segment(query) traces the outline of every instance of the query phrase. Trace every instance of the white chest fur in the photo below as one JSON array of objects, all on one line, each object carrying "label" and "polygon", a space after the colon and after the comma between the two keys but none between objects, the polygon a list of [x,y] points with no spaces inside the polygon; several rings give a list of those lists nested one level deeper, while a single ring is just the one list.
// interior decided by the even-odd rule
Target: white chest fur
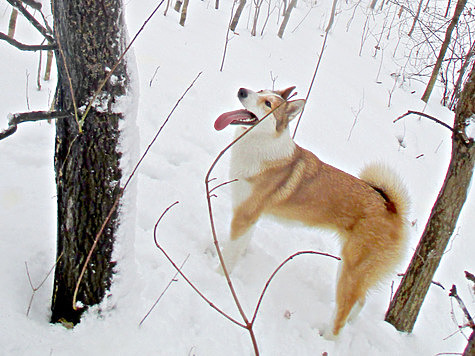
[{"label": "white chest fur", "polygon": [[[290,157],[294,153],[296,146],[291,137],[287,129],[278,136],[266,134],[259,132],[251,132],[246,135],[233,146],[231,151],[230,174],[230,179],[238,179],[239,181],[233,184],[233,206],[236,207],[246,199],[251,193],[251,185],[245,180],[260,173],[264,164]],[[238,135],[242,134],[243,128],[236,130]]]}]

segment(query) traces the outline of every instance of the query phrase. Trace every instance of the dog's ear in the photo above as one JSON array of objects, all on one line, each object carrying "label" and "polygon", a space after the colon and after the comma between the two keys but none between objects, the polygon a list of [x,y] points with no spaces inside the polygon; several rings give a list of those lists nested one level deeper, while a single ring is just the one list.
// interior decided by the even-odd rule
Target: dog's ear
[{"label": "dog's ear", "polygon": [[276,93],[280,95],[283,99],[287,100],[291,93],[296,87],[294,86],[287,88],[283,90],[276,91]]},{"label": "dog's ear", "polygon": [[288,120],[290,121],[294,119],[303,109],[305,104],[305,100],[304,99],[301,99],[297,100],[291,101],[287,103],[286,111],[288,116]]}]

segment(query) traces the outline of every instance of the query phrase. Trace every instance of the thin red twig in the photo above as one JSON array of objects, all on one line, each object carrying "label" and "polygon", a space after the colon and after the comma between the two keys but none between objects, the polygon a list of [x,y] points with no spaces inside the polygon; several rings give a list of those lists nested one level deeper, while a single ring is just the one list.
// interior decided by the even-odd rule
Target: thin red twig
[{"label": "thin red twig", "polygon": [[181,270],[178,266],[173,260],[167,253],[163,247],[159,244],[157,236],[158,226],[160,222],[164,216],[171,208],[179,203],[178,201],[169,206],[161,215],[155,225],[154,230],[154,242],[157,247],[182,277],[199,296],[214,309],[219,313],[232,322],[243,328],[247,328],[247,326],[234,319],[224,312],[208,299],[189,279]]},{"label": "thin red twig", "polygon": [[265,286],[262,291],[255,309],[253,317],[250,324],[254,324],[256,318],[261,304],[264,296],[271,282],[279,271],[290,261],[294,258],[301,255],[319,255],[333,258],[337,260],[341,260],[341,258],[330,254],[321,252],[313,251],[299,251],[290,256],[285,260],[276,268],[267,281]]}]

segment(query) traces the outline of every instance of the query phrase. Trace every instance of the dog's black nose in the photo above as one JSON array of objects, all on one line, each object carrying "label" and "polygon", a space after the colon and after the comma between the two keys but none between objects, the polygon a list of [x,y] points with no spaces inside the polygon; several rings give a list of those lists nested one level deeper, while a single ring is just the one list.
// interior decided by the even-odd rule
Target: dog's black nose
[{"label": "dog's black nose", "polygon": [[240,88],[238,92],[238,97],[241,98],[245,98],[248,96],[248,92],[247,89],[243,88]]}]

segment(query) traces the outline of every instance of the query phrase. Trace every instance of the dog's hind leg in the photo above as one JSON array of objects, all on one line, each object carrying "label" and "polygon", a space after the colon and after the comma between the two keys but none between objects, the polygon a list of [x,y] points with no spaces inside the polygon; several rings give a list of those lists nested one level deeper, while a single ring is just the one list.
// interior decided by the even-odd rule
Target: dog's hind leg
[{"label": "dog's hind leg", "polygon": [[381,250],[380,243],[372,244],[359,236],[351,236],[345,242],[342,252],[342,265],[337,284],[335,317],[332,331],[335,336],[339,333],[341,329],[349,319],[353,319],[365,303],[365,299],[368,289],[372,287],[386,274],[388,267],[392,262],[390,258],[385,258],[385,253]]}]

